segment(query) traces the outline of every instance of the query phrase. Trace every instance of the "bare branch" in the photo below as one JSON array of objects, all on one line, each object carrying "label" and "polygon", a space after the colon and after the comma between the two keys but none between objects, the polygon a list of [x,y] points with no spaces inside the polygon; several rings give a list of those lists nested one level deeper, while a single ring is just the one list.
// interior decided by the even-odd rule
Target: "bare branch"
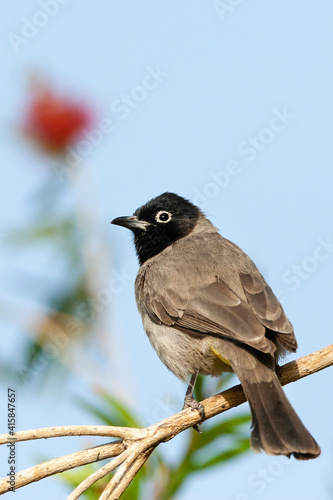
[{"label": "bare branch", "polygon": [[[124,444],[120,441],[112,443],[106,444],[66,455],[62,457],[50,460],[41,464],[26,469],[17,474],[15,480],[15,488],[18,488],[52,475],[61,472],[75,468],[84,465],[98,461],[116,456],[120,454],[124,451]],[[8,485],[7,478],[5,478],[0,480],[0,494],[4,493],[8,491]]]},{"label": "bare branch", "polygon": [[[181,432],[201,422],[199,412],[187,409],[145,429],[126,428],[103,426],[78,426],[56,427],[17,432],[13,437],[8,434],[0,435],[0,444],[27,440],[65,436],[91,435],[121,438],[123,441],[117,441],[92,448],[51,460],[23,471],[16,475],[15,489],[48,476],[97,461],[113,457],[118,457],[92,474],[73,491],[67,500],[75,500],[96,481],[119,467],[102,494],[101,500],[114,500],[118,499],[155,448],[162,442],[168,441]],[[333,365],[333,344],[311,354],[289,363],[279,369],[279,375],[282,385],[298,380]],[[239,405],[246,400],[241,386],[237,385],[226,391],[202,401],[205,411],[205,420]],[[6,477],[0,481],[0,494],[7,492],[9,487]]]},{"label": "bare branch", "polygon": [[[88,425],[76,425],[72,426],[61,426],[21,431],[15,433],[15,441],[21,441],[43,439],[58,437],[79,436],[88,436],[113,437],[123,439],[133,439],[134,432],[136,434],[136,438],[139,439],[145,436],[144,430],[124,427],[123,427]],[[14,439],[11,434],[2,434],[0,437],[0,445],[5,444]]]},{"label": "bare branch", "polygon": [[131,461],[130,465],[122,476],[122,480],[114,482],[115,474],[113,478],[112,478],[100,497],[100,500],[117,500],[129,485],[137,473],[147,460],[152,452],[153,452],[154,448],[150,448],[143,452],[136,457],[134,461]]},{"label": "bare branch", "polygon": [[115,459],[96,471],[87,478],[79,485],[75,489],[67,498],[67,500],[77,500],[83,492],[87,490],[90,486],[100,479],[106,475],[111,472],[121,464],[123,463],[129,453],[129,451],[123,453]]},{"label": "bare branch", "polygon": [[[333,365],[333,343],[331,345],[298,359],[290,362],[279,368],[278,375],[282,385],[286,385],[318,372]],[[246,401],[246,399],[241,385],[238,385],[217,395],[209,398],[202,402],[205,408],[205,414],[207,419],[224,412]],[[175,417],[181,415],[176,413]]]}]

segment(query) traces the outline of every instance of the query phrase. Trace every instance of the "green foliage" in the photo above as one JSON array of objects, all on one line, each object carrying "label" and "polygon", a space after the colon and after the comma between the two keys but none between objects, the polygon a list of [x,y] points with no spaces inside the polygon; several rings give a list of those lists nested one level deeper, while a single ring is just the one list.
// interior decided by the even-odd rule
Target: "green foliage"
[{"label": "green foliage", "polygon": [[[142,496],[142,486],[148,475],[148,467],[146,464],[139,472],[122,496],[122,500],[139,500],[147,497]],[[87,477],[98,469],[99,467],[95,465],[89,465],[74,471],[64,473],[62,476],[69,488],[69,492],[71,491]],[[81,497],[87,500],[98,500],[103,491],[110,479],[108,476],[98,481],[87,490]],[[100,462],[100,467],[102,466]]]},{"label": "green foliage", "polygon": [[123,403],[122,403],[116,398],[102,389],[98,389],[98,393],[99,401],[94,404],[86,401],[80,398],[77,399],[79,405],[85,410],[95,417],[102,423],[105,425],[127,427],[140,427],[140,423],[132,410]]},{"label": "green foliage", "polygon": [[[101,286],[98,277],[107,275],[106,262],[99,258],[99,254],[91,250],[89,239],[94,230],[88,231],[91,220],[86,218],[86,212],[73,199],[72,186],[66,176],[60,182],[51,172],[32,201],[30,207],[32,211],[31,222],[22,227],[9,230],[7,243],[15,250],[23,252],[31,249],[41,254],[44,265],[37,277],[26,268],[23,275],[18,271],[21,289],[27,297],[33,292],[40,304],[40,314],[36,315],[27,328],[29,335],[22,343],[20,355],[23,361],[20,371],[13,374],[17,379],[24,378],[25,382],[29,379],[29,374],[34,373],[40,381],[46,381],[46,373],[53,374],[52,368],[56,367],[64,372],[64,364],[60,363],[61,358],[67,356],[67,350],[73,348],[72,339],[84,341],[94,334],[94,329],[100,327],[100,316],[96,294]],[[45,265],[46,259],[48,259],[50,269],[57,268],[57,279],[49,277]],[[66,339],[60,348],[56,338]],[[102,250],[111,256],[111,251],[107,246]],[[105,246],[105,239],[101,234],[100,240]],[[57,354],[49,356],[49,351]]]}]

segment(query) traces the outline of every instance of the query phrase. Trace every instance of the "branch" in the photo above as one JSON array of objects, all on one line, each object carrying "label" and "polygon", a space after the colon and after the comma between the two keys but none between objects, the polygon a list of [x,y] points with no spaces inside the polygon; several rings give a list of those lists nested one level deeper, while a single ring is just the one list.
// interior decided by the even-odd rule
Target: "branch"
[{"label": "branch", "polygon": [[[67,500],[75,500],[94,483],[114,470],[118,468],[99,499],[104,500],[117,500],[127,487],[155,448],[162,442],[166,442],[181,432],[201,422],[199,413],[190,409],[186,409],[156,424],[144,429],[107,426],[77,426],[55,427],[16,432],[14,436],[8,434],[0,435],[0,445],[27,440],[56,437],[88,435],[121,438],[121,440],[84,450],[51,460],[25,470],[17,474],[15,481],[15,489],[57,473],[77,467],[109,458],[117,457],[96,471],[83,481],[71,494]],[[282,386],[293,382],[333,365],[333,344],[320,350],[291,362],[280,368],[278,373]],[[237,406],[246,401],[241,385],[237,385],[228,390],[202,401],[204,407],[206,420]],[[9,491],[9,485],[6,478],[0,480],[0,494]]]},{"label": "branch", "polygon": [[[52,475],[95,462],[116,456],[124,452],[124,444],[119,440],[118,442],[109,443],[66,455],[55,459],[49,460],[41,464],[26,469],[17,474],[15,480],[15,489],[26,485]],[[8,491],[8,478],[0,479],[0,495]]]},{"label": "branch", "polygon": [[[104,426],[82,425],[75,425],[73,426],[61,426],[21,431],[15,433],[15,441],[22,441],[52,438],[57,437],[80,436],[86,436],[113,437],[123,439],[132,439],[135,431],[136,435],[136,438],[144,437],[145,435],[144,429],[136,429],[124,427]],[[0,436],[0,445],[5,444],[14,439],[10,434],[4,434]]]}]

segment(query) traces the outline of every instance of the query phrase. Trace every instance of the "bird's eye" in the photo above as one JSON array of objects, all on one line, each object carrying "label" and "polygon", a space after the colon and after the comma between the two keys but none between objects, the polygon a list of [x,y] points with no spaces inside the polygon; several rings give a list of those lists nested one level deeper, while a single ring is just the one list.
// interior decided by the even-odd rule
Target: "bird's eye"
[{"label": "bird's eye", "polygon": [[169,222],[172,216],[173,215],[169,212],[161,210],[161,211],[158,212],[155,217],[155,220],[160,223],[165,223]]}]

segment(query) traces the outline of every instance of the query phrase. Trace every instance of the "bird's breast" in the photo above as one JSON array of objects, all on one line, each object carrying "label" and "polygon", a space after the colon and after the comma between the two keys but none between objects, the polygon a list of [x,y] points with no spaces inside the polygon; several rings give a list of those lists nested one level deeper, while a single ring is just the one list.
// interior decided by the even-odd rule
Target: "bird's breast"
[{"label": "bird's breast", "polygon": [[198,370],[201,375],[209,375],[216,376],[228,371],[232,371],[230,366],[223,357],[221,352],[219,339],[209,335],[191,335],[183,332],[174,327],[156,324],[149,318],[148,314],[142,313],[143,327],[153,347],[161,360],[171,372],[181,380],[185,380]]}]

